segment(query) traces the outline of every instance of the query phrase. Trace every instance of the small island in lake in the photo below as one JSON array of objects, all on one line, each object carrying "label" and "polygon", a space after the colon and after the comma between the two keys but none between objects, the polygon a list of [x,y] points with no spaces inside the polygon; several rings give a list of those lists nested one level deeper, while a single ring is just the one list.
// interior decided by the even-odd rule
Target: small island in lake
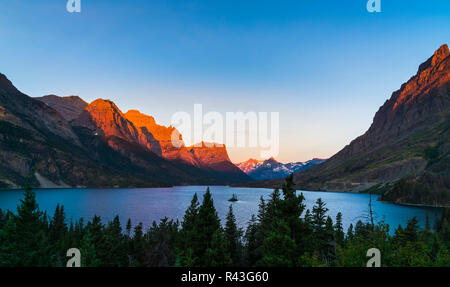
[{"label": "small island in lake", "polygon": [[233,193],[232,197],[227,201],[234,202],[239,201],[235,193],[234,195]]}]

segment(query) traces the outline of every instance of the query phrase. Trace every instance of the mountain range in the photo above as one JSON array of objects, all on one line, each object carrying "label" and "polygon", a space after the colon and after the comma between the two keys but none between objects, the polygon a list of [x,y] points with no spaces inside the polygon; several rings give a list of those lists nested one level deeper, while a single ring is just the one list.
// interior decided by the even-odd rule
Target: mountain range
[{"label": "mountain range", "polygon": [[152,117],[133,110],[124,113],[110,100],[98,99],[89,104],[77,96],[61,97],[50,95],[38,98],[32,98],[20,92],[4,75],[0,73],[0,188],[20,188],[27,184],[36,187],[138,187],[203,184],[226,184],[252,180],[231,162],[225,146],[205,143],[200,143],[190,147],[185,146],[181,135],[175,128],[158,125]]},{"label": "mountain range", "polygon": [[[419,66],[417,73],[413,76],[396,91],[391,96],[379,109],[375,115],[371,126],[367,131],[325,162],[307,170],[293,174],[297,189],[310,190],[360,192],[372,192],[381,194],[381,200],[403,204],[450,205],[450,97],[450,53],[447,45],[442,45],[433,55]],[[263,182],[250,183],[246,186],[271,187],[279,187],[282,180],[268,180]]]},{"label": "mountain range", "polygon": [[304,162],[297,162],[282,164],[284,163],[279,162],[272,157],[266,160],[261,161],[254,159],[250,159],[244,162],[238,163],[235,165],[239,168],[253,179],[258,180],[275,179],[280,178],[284,178],[291,174],[305,170],[312,167],[325,161],[325,159],[321,159],[315,158],[311,160]]},{"label": "mountain range", "polygon": [[36,187],[138,187],[207,184],[227,184],[276,188],[282,184],[282,178],[291,173],[297,189],[312,190],[379,193],[382,200],[403,204],[450,205],[450,108],[450,53],[447,45],[442,45],[432,56],[420,65],[416,74],[400,87],[378,110],[369,129],[325,162],[314,158],[311,162],[283,164],[271,159],[261,162],[251,159],[236,166],[230,160],[225,146],[202,142],[190,147],[185,145],[181,134],[172,126],[167,127],[157,124],[154,118],[133,109],[124,113],[110,100],[98,99],[89,104],[77,96],[61,97],[50,95],[38,98],[32,98],[20,92],[4,75],[0,73],[0,188],[20,188],[27,184]]}]

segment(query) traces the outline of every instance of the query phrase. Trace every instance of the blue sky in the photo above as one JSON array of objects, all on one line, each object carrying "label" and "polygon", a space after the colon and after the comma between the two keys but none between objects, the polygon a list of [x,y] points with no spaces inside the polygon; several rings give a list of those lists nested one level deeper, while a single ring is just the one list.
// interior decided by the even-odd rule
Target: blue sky
[{"label": "blue sky", "polygon": [[[0,72],[6,74],[21,91],[31,96],[41,96],[47,94],[78,95],[89,102],[98,98],[112,99],[123,111],[134,108],[154,116],[159,123],[168,125],[172,114],[178,111],[193,112],[194,103],[201,103],[205,111],[231,112],[236,111],[280,111],[281,150],[278,159],[284,162],[331,156],[368,129],[375,113],[387,98],[417,71],[418,65],[429,57],[441,44],[450,42],[450,0],[423,1],[381,0],[382,13],[367,13],[365,0],[303,1],[229,0],[225,1],[81,0],[83,12],[70,14],[66,10],[66,0],[0,0]],[[230,149],[232,161],[239,161],[258,156],[257,150]]]}]

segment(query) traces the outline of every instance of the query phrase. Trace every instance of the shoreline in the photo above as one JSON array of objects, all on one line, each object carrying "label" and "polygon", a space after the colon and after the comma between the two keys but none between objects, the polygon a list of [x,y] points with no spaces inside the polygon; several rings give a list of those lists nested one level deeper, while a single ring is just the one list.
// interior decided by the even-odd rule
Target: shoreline
[{"label": "shoreline", "polygon": [[450,208],[450,205],[432,205],[422,204],[406,203],[394,203],[394,204],[406,206],[418,207],[422,207],[437,208]]},{"label": "shoreline", "polygon": [[[172,188],[176,186],[162,186],[158,187],[152,186],[154,187],[61,187],[47,188],[43,187],[35,188],[31,188],[34,190],[59,190],[82,189],[142,189],[165,188]],[[380,202],[393,204],[398,205],[414,207],[440,208],[450,208],[450,205],[435,205],[412,203],[399,203],[388,201],[376,200]],[[331,191],[323,190],[310,190],[296,189],[296,191],[317,192],[337,193],[358,194],[369,194],[355,191],[341,191],[335,190]],[[274,190],[276,188],[264,187],[255,187],[228,185],[179,185],[182,186],[226,186],[230,188],[249,188],[266,189],[270,189]],[[0,187],[0,192],[7,191],[20,191],[25,189],[23,188],[9,188],[5,189]],[[381,196],[378,194],[372,194],[376,196]]]},{"label": "shoreline", "polygon": [[[431,205],[425,204],[405,203],[399,203],[388,201],[376,200],[380,202],[406,206],[415,207],[439,208],[450,208],[450,205]],[[332,190],[308,190],[298,189],[296,188],[297,191],[318,192],[340,193],[355,194],[370,194],[365,192],[352,191]],[[273,188],[266,187],[262,187],[236,186],[231,186],[229,187],[246,188],[250,188],[271,189],[275,189]],[[381,194],[371,194],[377,196],[381,196]]]}]

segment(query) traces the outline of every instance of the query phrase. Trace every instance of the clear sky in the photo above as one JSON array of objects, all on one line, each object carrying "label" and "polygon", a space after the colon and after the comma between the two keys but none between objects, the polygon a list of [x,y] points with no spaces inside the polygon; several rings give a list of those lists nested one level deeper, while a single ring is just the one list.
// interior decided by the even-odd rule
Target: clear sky
[{"label": "clear sky", "polygon": [[[154,116],[159,123],[169,125],[172,114],[178,111],[193,112],[194,103],[203,104],[204,112],[271,111],[280,112],[280,162],[301,161],[316,157],[329,157],[368,129],[375,113],[388,97],[417,71],[418,65],[429,57],[442,43],[450,43],[450,0],[423,1],[381,0],[382,13],[367,13],[365,0],[304,1],[232,0],[194,0],[188,1],[166,0],[81,0],[83,12],[70,14],[66,9],[66,0],[0,0],[0,70],[23,92],[34,97],[47,94],[78,95],[89,102],[99,98],[112,99],[124,112],[133,108]],[[258,156],[256,150],[230,149],[230,157],[235,162]]]}]

